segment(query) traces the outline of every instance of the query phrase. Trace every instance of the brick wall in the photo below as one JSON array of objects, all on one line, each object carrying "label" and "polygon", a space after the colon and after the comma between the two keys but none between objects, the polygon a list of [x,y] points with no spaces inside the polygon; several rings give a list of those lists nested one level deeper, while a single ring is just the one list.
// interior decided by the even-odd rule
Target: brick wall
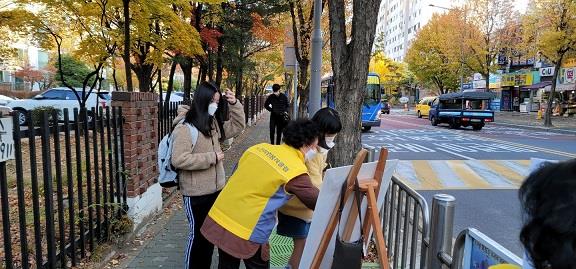
[{"label": "brick wall", "polygon": [[127,197],[135,197],[145,193],[147,189],[157,181],[157,149],[158,133],[157,129],[158,123],[158,106],[157,108],[158,97],[155,93],[123,92],[112,92],[112,106],[122,107],[123,113],[125,120],[123,127],[124,134],[125,158],[125,165],[129,176],[127,180]]}]

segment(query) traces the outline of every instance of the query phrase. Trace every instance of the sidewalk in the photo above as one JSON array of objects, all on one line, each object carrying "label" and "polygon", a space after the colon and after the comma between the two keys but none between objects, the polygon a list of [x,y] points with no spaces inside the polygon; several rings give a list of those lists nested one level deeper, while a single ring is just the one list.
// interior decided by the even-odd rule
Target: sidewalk
[{"label": "sidewalk", "polygon": [[552,117],[552,124],[555,126],[551,128],[544,127],[544,119],[537,120],[537,112],[526,113],[516,112],[506,112],[497,111],[495,114],[495,124],[499,124],[506,125],[528,127],[547,130],[552,131],[556,130],[557,131],[573,132],[576,133],[576,117],[574,116],[571,117],[555,116]]},{"label": "sidewalk", "polygon": [[[173,268],[183,268],[184,258],[184,252],[188,231],[188,223],[181,207],[174,212],[164,227],[150,239],[140,252],[123,268],[132,269]],[[243,134],[236,138],[231,148],[225,152],[225,165],[226,175],[230,176],[233,167],[247,148],[256,144],[269,141],[269,115],[267,111],[257,122],[255,126],[248,127]],[[212,268],[217,268],[217,252],[215,252],[212,264]],[[174,204],[181,204],[181,197],[174,197]]]}]

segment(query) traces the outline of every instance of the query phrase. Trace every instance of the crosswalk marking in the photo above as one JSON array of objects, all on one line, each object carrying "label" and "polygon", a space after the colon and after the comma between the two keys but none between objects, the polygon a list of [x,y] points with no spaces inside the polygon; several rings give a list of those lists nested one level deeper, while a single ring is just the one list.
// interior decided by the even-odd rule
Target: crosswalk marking
[{"label": "crosswalk marking", "polygon": [[447,162],[448,166],[453,170],[455,174],[465,182],[468,187],[473,188],[477,188],[486,189],[490,187],[490,184],[485,181],[479,176],[468,166],[461,160]]},{"label": "crosswalk marking", "polygon": [[510,169],[510,167],[505,166],[502,161],[490,160],[486,161],[484,163],[494,171],[505,177],[513,182],[513,183],[520,184],[523,182],[524,178],[524,176],[523,176],[513,169]]},{"label": "crosswalk marking", "polygon": [[522,183],[528,172],[529,161],[521,160],[417,160],[409,161],[400,159],[394,175],[416,190],[468,189],[517,189]]},{"label": "crosswalk marking", "polygon": [[428,161],[424,161],[420,160],[419,161],[415,161],[413,162],[415,169],[415,173],[419,179],[422,179],[422,184],[424,188],[442,188],[443,186],[439,179],[439,177],[435,176],[435,173],[430,164]]}]

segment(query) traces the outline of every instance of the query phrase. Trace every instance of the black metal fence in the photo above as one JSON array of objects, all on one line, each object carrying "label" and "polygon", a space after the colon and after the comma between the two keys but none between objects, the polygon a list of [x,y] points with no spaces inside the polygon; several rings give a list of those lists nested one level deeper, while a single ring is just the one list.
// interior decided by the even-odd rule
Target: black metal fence
[{"label": "black metal fence", "polygon": [[249,120],[252,121],[252,122],[256,120],[256,115],[264,109],[265,96],[263,95],[259,95],[257,96],[248,96],[244,97],[243,102],[246,124]]},{"label": "black metal fence", "polygon": [[182,104],[182,102],[170,102],[167,107],[163,102],[158,102],[158,131],[159,133],[158,138],[158,142],[167,134],[172,131],[172,124],[177,115],[178,106]]},{"label": "black metal fence", "polygon": [[63,122],[56,111],[41,113],[40,129],[35,129],[33,122],[29,120],[27,132],[22,131],[18,123],[18,114],[13,116],[13,132],[15,159],[0,163],[0,203],[2,215],[2,237],[3,246],[0,250],[4,268],[50,268],[76,266],[80,260],[87,257],[92,253],[99,242],[107,240],[119,229],[119,223],[126,218],[125,213],[127,209],[126,175],[124,171],[124,150],[121,108],[108,108],[90,113],[75,109],[71,120],[66,108],[62,114]]}]

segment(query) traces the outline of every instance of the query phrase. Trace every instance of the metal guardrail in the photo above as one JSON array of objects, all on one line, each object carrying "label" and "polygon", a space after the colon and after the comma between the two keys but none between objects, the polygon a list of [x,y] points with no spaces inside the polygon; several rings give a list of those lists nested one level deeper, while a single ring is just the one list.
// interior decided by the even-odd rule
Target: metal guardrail
[{"label": "metal guardrail", "polygon": [[391,264],[391,268],[423,268],[426,263],[428,249],[430,245],[430,221],[428,205],[424,198],[393,175],[391,184],[386,195],[384,205],[381,213],[385,235],[387,242],[389,259]]},{"label": "metal guardrail", "polygon": [[[498,263],[507,263],[521,266],[522,260],[502,246],[477,230],[472,228],[468,228],[459,234],[453,246],[453,230],[456,200],[453,196],[444,194],[436,194],[433,198],[431,215],[426,201],[421,195],[393,175],[386,195],[384,204],[381,211],[381,220],[388,249],[390,268],[411,269],[419,268],[424,269],[469,269],[474,264],[472,252],[485,253],[486,257]],[[368,145],[362,145],[368,152],[365,162],[374,162],[376,155],[375,148]]]},{"label": "metal guardrail", "polygon": [[[391,264],[391,268],[413,269],[418,268],[425,268],[428,248],[430,244],[430,221],[428,205],[425,199],[421,195],[393,175],[390,185],[386,194],[384,204],[380,213],[385,237],[387,242],[389,259]],[[364,144],[363,148],[369,151],[365,162],[374,162],[377,155],[375,147]]]}]

